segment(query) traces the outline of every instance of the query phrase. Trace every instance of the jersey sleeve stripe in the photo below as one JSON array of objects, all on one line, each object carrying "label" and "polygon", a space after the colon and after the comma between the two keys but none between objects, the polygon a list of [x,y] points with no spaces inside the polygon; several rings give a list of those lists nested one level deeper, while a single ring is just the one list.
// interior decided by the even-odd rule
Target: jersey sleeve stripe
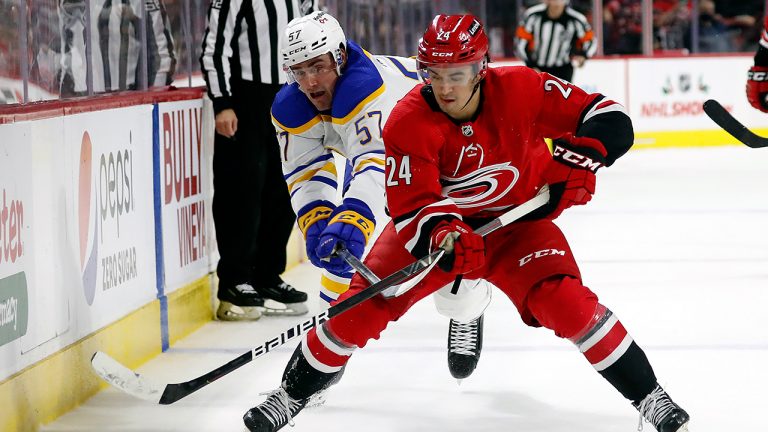
[{"label": "jersey sleeve stripe", "polygon": [[396,231],[401,235],[407,249],[414,253],[417,245],[424,244],[425,234],[428,236],[430,233],[422,233],[423,226],[433,219],[457,218],[461,220],[461,217],[454,202],[451,199],[447,198],[431,204],[422,208],[412,217],[395,222]]},{"label": "jersey sleeve stripe", "polygon": [[323,287],[336,294],[341,294],[347,291],[349,287],[348,280],[342,278],[338,278],[342,281],[333,280],[331,275],[321,274],[321,283]]},{"label": "jersey sleeve stripe", "polygon": [[312,161],[306,164],[300,166],[284,176],[285,180],[287,181],[298,173],[305,170],[313,165],[333,158],[333,154],[327,153],[316,158]]},{"label": "jersey sleeve stripe", "polygon": [[385,84],[382,84],[380,87],[364,99],[344,117],[340,118],[333,117],[331,121],[335,124],[346,124],[355,116],[369,103],[375,99],[383,94],[386,88]]},{"label": "jersey sleeve stripe", "polygon": [[376,166],[370,166],[360,171],[355,173],[355,176],[360,175],[368,171],[372,171],[377,172],[384,174],[385,174],[385,170]]},{"label": "jersey sleeve stripe", "polygon": [[354,170],[356,173],[363,170],[366,166],[367,165],[371,164],[375,164],[380,166],[384,166],[385,164],[384,160],[379,158],[371,158],[360,161],[355,167]]},{"label": "jersey sleeve stripe", "polygon": [[336,189],[338,185],[336,180],[326,177],[320,176],[316,176],[309,180],[309,182],[318,182],[323,183],[330,186]]},{"label": "jersey sleeve stripe", "polygon": [[613,101],[608,100],[594,106],[585,116],[582,122],[583,123],[596,116],[610,112],[619,112],[627,114],[626,109],[621,105]]},{"label": "jersey sleeve stripe", "polygon": [[358,155],[353,157],[350,164],[355,165],[357,161],[357,159],[358,159],[364,156],[375,154],[385,155],[385,151],[383,150],[374,150],[372,151],[371,151],[359,154]]},{"label": "jersey sleeve stripe", "polygon": [[335,165],[335,161],[329,161],[324,165],[317,169],[309,170],[291,181],[288,185],[289,190],[293,190],[293,189],[297,183],[301,183],[310,179],[314,177],[319,174],[327,173],[333,176],[333,178],[336,178],[337,174]]}]

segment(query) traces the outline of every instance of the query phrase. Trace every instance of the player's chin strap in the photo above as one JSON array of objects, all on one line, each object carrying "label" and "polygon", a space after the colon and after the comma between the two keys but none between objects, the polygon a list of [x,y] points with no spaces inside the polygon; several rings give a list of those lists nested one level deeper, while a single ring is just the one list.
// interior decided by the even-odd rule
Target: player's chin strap
[{"label": "player's chin strap", "polygon": [[464,106],[462,107],[462,111],[468,105],[474,96],[475,94],[479,89],[479,87],[482,81],[482,79],[480,79],[475,85],[471,94]]}]

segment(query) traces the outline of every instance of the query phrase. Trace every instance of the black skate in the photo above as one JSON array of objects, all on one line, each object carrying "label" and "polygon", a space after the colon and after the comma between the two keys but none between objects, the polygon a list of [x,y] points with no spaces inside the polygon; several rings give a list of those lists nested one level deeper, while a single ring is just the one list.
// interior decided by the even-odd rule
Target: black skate
[{"label": "black skate", "polygon": [[241,284],[234,286],[222,286],[220,283],[218,295],[219,303],[216,315],[219,320],[228,321],[257,320],[261,317],[261,313],[260,309],[264,306],[264,300],[250,284]]},{"label": "black skate", "polygon": [[293,418],[304,408],[307,403],[308,399],[301,399],[299,400],[291,398],[284,389],[281,387],[274,391],[263,394],[268,394],[267,399],[259,405],[248,410],[243,418],[245,425],[250,432],[276,432],[287,424],[293,425]]},{"label": "black skate", "polygon": [[451,319],[449,324],[448,345],[448,365],[451,375],[461,383],[462,380],[470,376],[475,369],[479,360],[482,348],[483,332],[483,314],[479,317],[467,323],[463,323]]},{"label": "black skate", "polygon": [[633,404],[637,408],[641,415],[638,427],[638,431],[642,429],[644,419],[653,425],[658,432],[687,432],[690,418],[686,411],[672,401],[666,392],[658,384],[655,389],[644,399],[637,405]]},{"label": "black skate", "polygon": [[306,303],[307,299],[307,294],[297,290],[292,286],[278,278],[275,284],[268,286],[258,286],[257,291],[265,299],[264,310],[264,315],[285,315],[291,316],[307,314],[308,310]]}]

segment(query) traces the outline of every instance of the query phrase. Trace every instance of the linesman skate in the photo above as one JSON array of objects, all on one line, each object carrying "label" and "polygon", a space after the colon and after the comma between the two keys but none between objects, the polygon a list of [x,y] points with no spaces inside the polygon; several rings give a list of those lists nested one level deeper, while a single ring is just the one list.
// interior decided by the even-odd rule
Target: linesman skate
[{"label": "linesman skate", "polygon": [[306,303],[307,299],[307,294],[296,289],[278,277],[275,282],[267,285],[261,284],[254,284],[259,295],[264,298],[263,313],[266,315],[282,315],[293,316],[306,314],[308,310]]},{"label": "linesman skate", "polygon": [[258,320],[261,316],[261,310],[264,306],[264,300],[251,285],[246,283],[233,286],[231,285],[222,285],[220,282],[218,294],[219,304],[216,315],[219,320],[228,321]]}]

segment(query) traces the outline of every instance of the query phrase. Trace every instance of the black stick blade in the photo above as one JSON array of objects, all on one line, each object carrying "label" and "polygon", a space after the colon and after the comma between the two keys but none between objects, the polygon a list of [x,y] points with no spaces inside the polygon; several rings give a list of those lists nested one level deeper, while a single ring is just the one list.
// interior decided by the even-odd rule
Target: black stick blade
[{"label": "black stick blade", "polygon": [[768,147],[768,138],[760,137],[748,129],[731,115],[720,103],[711,99],[703,103],[703,108],[706,114],[720,127],[742,143],[752,148],[759,148]]}]

